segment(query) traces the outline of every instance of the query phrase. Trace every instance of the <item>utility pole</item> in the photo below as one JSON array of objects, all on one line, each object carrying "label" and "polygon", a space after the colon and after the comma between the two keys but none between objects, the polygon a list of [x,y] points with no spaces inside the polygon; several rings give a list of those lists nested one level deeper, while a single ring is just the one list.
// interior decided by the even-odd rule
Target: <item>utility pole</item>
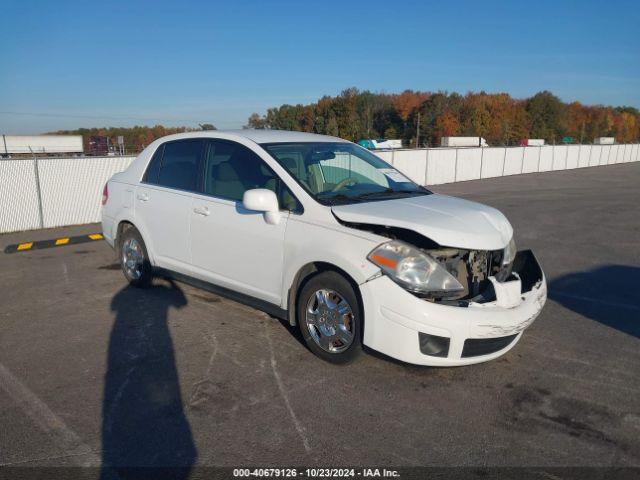
[{"label": "utility pole", "polygon": [[416,148],[419,148],[419,144],[420,126],[420,112],[418,112],[417,115],[417,123],[416,142]]}]

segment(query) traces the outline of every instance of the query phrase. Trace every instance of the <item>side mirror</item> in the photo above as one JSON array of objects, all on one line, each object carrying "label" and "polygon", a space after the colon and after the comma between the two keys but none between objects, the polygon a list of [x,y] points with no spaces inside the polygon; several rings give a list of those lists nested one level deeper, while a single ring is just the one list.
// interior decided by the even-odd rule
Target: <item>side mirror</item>
[{"label": "side mirror", "polygon": [[243,195],[243,206],[248,210],[263,212],[264,214],[265,221],[270,224],[277,225],[280,221],[280,211],[277,196],[272,190],[260,188],[245,191]]}]

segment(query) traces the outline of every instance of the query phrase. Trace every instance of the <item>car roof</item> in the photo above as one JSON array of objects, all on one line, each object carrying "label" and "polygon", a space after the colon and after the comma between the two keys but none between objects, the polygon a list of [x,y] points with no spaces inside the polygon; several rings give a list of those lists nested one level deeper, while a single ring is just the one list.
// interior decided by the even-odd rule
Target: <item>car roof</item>
[{"label": "car roof", "polygon": [[241,129],[237,130],[214,130],[187,132],[167,136],[162,138],[163,141],[197,137],[221,138],[231,139],[234,137],[247,139],[259,144],[268,143],[291,142],[347,142],[346,140],[336,137],[304,132],[279,130],[261,129]]},{"label": "car roof", "polygon": [[158,146],[166,142],[192,138],[219,138],[243,143],[252,142],[259,144],[291,142],[332,142],[351,143],[345,140],[335,137],[303,132],[276,130],[243,129],[241,130],[216,130],[185,132],[166,136],[157,139],[145,148],[136,158],[121,176],[129,181],[136,182],[140,180]]}]

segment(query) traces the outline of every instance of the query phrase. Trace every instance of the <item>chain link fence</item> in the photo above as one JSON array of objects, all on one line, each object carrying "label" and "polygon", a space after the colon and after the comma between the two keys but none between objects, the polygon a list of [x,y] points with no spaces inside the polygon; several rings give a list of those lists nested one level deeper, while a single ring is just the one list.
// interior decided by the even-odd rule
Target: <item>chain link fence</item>
[{"label": "chain link fence", "polygon": [[100,220],[100,211],[103,186],[112,175],[126,169],[135,157],[93,157],[10,159],[0,160],[0,233],[96,222]]}]

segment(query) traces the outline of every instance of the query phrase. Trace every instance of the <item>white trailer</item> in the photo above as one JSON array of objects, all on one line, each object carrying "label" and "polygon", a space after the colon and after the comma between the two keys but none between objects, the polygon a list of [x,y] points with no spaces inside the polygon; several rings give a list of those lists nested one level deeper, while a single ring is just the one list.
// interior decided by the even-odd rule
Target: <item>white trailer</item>
[{"label": "white trailer", "polygon": [[34,135],[30,136],[20,135],[2,135],[0,142],[0,155],[7,156],[13,154],[61,154],[66,153],[70,154],[83,153],[83,137],[80,135]]},{"label": "white trailer", "polygon": [[615,137],[599,137],[594,139],[594,144],[603,145],[610,145],[615,143]]},{"label": "white trailer", "polygon": [[545,140],[543,139],[524,139],[521,143],[522,146],[544,146],[545,144]]},{"label": "white trailer", "polygon": [[460,137],[457,136],[453,137],[441,137],[441,147],[476,147],[480,146],[483,147],[487,147],[488,145],[485,139],[481,137]]},{"label": "white trailer", "polygon": [[402,148],[402,139],[388,139],[386,140],[373,140],[374,145],[376,149],[398,149]]},{"label": "white trailer", "polygon": [[358,141],[359,145],[370,150],[383,149],[398,149],[402,148],[402,140],[398,139],[380,139],[376,140],[370,139],[362,139]]}]

